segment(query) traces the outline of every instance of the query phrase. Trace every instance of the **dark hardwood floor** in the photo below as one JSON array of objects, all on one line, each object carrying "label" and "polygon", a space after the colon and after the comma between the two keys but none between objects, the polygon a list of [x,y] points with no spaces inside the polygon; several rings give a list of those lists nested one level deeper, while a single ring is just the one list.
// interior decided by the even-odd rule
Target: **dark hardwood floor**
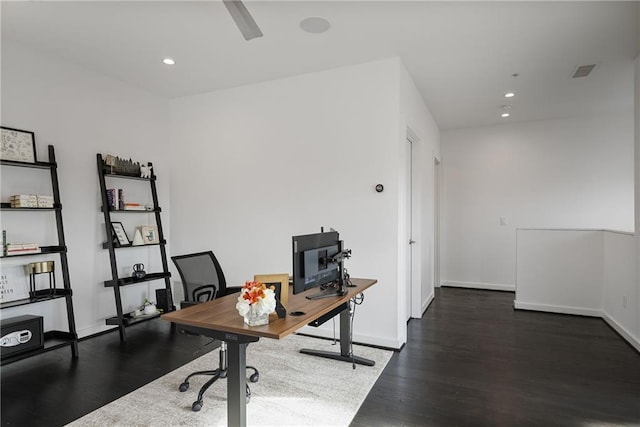
[{"label": "dark hardwood floor", "polygon": [[1,370],[1,398],[0,416],[3,426],[62,426],[154,380],[217,347],[217,345],[207,345],[211,340],[198,336],[182,334],[171,328],[170,323],[157,319],[127,328],[127,342],[120,343],[118,332],[111,332],[84,340],[79,342],[79,358],[74,360],[68,347],[59,349],[3,366]]},{"label": "dark hardwood floor", "polygon": [[[352,422],[352,427],[377,426],[575,426],[586,427],[607,425],[640,426],[640,355],[600,319],[512,310],[514,293],[445,288],[437,290],[436,298],[422,319],[409,321],[408,342],[402,351],[395,353]],[[171,331],[169,323],[157,320],[127,328],[127,343],[120,344],[117,333],[110,333],[79,342],[80,359],[72,361],[67,347],[1,367],[1,418],[3,426],[61,426],[157,378],[202,354],[193,354],[208,340]],[[207,346],[204,352],[213,350],[214,346]]]},{"label": "dark hardwood floor", "polygon": [[403,350],[394,355],[352,422],[351,427],[378,426],[568,426],[583,427],[611,425],[640,426],[640,355],[600,319],[565,315],[513,310],[514,293],[450,288],[437,289],[436,298],[422,319],[409,321],[408,341]]}]

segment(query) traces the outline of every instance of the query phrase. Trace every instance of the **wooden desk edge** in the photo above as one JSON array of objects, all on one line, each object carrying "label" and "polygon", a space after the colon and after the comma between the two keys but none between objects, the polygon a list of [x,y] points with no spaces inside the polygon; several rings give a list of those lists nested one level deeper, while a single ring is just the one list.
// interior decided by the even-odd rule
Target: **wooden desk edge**
[{"label": "wooden desk edge", "polygon": [[[240,335],[281,339],[343,304],[375,284],[377,280],[373,279],[351,278],[355,288],[347,288],[348,292],[345,296],[315,300],[306,299],[306,295],[311,295],[319,290],[313,289],[298,295],[290,294],[286,317],[281,319],[272,314],[268,325],[250,327],[244,324],[243,320],[234,306],[238,296],[231,295],[161,315],[162,319],[174,323]],[[299,316],[290,316],[291,311],[302,311],[306,314]]]}]

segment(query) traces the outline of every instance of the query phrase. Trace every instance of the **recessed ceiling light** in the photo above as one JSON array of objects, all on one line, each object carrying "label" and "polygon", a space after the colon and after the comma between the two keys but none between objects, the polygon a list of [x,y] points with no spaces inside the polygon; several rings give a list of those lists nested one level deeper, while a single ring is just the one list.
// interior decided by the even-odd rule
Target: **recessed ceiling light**
[{"label": "recessed ceiling light", "polygon": [[506,98],[510,98],[515,96],[515,93],[513,92],[509,92],[505,93],[504,97]]},{"label": "recessed ceiling light", "polygon": [[502,113],[501,116],[502,118],[506,118],[510,116],[510,113],[504,112],[506,113]]},{"label": "recessed ceiling light", "polygon": [[166,65],[175,65],[175,60],[171,58],[165,58],[161,61]]},{"label": "recessed ceiling light", "polygon": [[330,23],[326,19],[319,17],[308,17],[301,21],[300,24],[301,29],[309,33],[318,34],[326,32],[330,27]]}]

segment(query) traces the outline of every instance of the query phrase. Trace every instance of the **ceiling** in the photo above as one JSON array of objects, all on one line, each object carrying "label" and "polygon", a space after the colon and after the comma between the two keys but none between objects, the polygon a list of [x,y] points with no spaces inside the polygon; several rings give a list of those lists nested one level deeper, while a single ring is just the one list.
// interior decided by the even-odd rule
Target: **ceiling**
[{"label": "ceiling", "polygon": [[[638,51],[639,2],[535,2],[320,1],[248,1],[244,2],[265,36],[245,42],[221,1],[73,1],[2,1],[2,40],[11,40],[165,97],[174,98],[397,56],[403,61],[441,129],[447,129],[595,114],[615,114],[633,110],[633,61]],[[309,34],[299,29],[300,20],[312,16],[324,17],[332,26],[325,34]],[[597,64],[589,77],[570,79],[577,65]],[[503,104],[511,104],[511,117],[505,120],[499,116]],[[177,60],[173,67],[162,65],[161,59],[168,56]],[[507,101],[502,95],[515,90],[516,96]]]}]

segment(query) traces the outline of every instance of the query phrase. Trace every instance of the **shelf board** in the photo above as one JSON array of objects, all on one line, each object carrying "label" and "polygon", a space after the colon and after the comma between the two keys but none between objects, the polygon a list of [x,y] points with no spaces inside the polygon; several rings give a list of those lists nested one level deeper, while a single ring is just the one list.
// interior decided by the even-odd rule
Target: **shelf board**
[{"label": "shelf board", "polygon": [[4,302],[0,304],[0,309],[2,309],[14,307],[42,302],[66,297],[72,295],[71,289],[57,288],[52,291],[47,289],[48,290],[39,290],[34,293],[31,297],[17,300]]},{"label": "shelf board", "polygon": [[[151,210],[136,210],[116,209],[109,209],[110,214],[111,213],[152,213],[161,212],[161,207],[160,209],[159,207]],[[102,207],[101,210],[104,211],[104,207]]]},{"label": "shelf board", "polygon": [[[129,245],[117,245],[113,244],[115,249],[124,248],[136,248],[153,246],[166,245],[166,240],[163,240],[162,242],[150,244],[136,245],[129,244]],[[103,249],[108,249],[109,247],[108,243],[104,241],[102,245]]]},{"label": "shelf board", "polygon": [[1,207],[0,210],[5,211],[54,211],[58,209],[62,209],[62,205],[54,205],[54,207],[40,208],[41,207],[36,208],[18,207]]},{"label": "shelf board", "polygon": [[44,332],[44,347],[42,348],[34,349],[26,352],[8,356],[2,359],[1,364],[3,365],[27,358],[33,356],[46,352],[74,344],[77,340],[77,336],[70,332],[69,332],[55,330],[51,331]]},{"label": "shelf board", "polygon": [[47,169],[54,168],[58,165],[54,162],[36,162],[32,163],[28,162],[24,162],[8,160],[0,160],[0,165],[5,166],[10,166],[23,167],[32,168]]},{"label": "shelf board", "polygon": [[6,259],[9,258],[13,258],[27,256],[39,256],[66,252],[66,246],[42,246],[40,248],[41,252],[35,253],[30,253],[10,255],[6,255],[0,256],[0,258]]},{"label": "shelf board", "polygon": [[[124,314],[122,319],[125,326],[131,326],[131,325],[147,321],[159,317],[162,313],[158,312],[151,315],[143,315],[135,317],[130,313]],[[117,316],[106,319],[106,325],[119,325]]]},{"label": "shelf board", "polygon": [[148,181],[155,180],[156,178],[154,174],[151,178],[143,178],[139,176],[133,175],[129,175],[119,174],[115,173],[103,172],[104,176],[107,177],[117,178],[130,179]]},{"label": "shelf board", "polygon": [[117,280],[113,280],[105,281],[104,284],[105,287],[112,287],[116,285],[116,281],[118,286],[124,286],[137,284],[155,280],[163,279],[171,277],[171,272],[161,272],[159,273],[147,273],[144,278],[140,279],[132,277],[121,278]]}]

